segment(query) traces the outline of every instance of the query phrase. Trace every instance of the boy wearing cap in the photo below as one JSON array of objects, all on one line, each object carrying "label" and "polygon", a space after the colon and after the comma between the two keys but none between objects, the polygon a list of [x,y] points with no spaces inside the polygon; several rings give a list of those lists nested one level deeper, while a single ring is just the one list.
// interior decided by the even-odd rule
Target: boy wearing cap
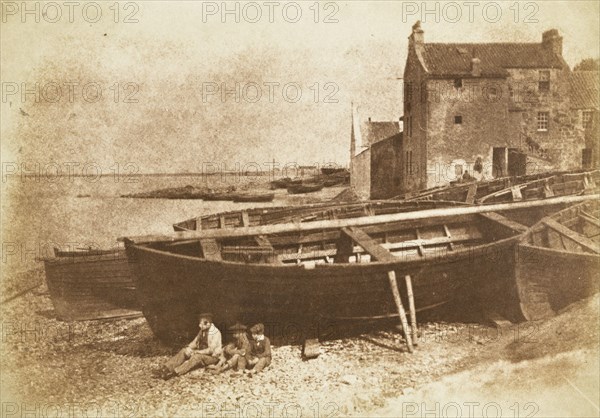
[{"label": "boy wearing cap", "polygon": [[247,363],[246,358],[250,352],[250,344],[246,332],[246,326],[237,322],[236,324],[228,328],[228,331],[232,333],[234,340],[226,345],[223,350],[219,363],[215,366],[209,366],[214,369],[210,371],[214,374],[218,374],[229,369],[235,369],[237,366],[237,370],[244,371]]},{"label": "boy wearing cap", "polygon": [[218,363],[222,350],[222,338],[220,332],[213,323],[213,318],[211,313],[204,313],[199,316],[199,325],[200,331],[193,341],[181,350],[164,365],[161,371],[163,379],[167,380],[173,377],[185,374],[194,369]]},{"label": "boy wearing cap", "polygon": [[264,326],[261,322],[249,328],[252,335],[252,339],[250,343],[250,355],[248,361],[249,366],[253,367],[249,374],[258,373],[271,363],[271,353],[270,340],[264,334]]}]

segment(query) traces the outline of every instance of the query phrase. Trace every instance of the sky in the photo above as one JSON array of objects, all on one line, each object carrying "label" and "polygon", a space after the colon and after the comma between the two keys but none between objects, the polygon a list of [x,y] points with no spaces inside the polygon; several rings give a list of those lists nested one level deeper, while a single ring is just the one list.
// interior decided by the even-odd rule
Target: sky
[{"label": "sky", "polygon": [[426,42],[541,42],[542,31],[555,27],[564,38],[563,56],[571,67],[585,57],[599,57],[600,6],[598,1],[451,2],[373,1],[328,2],[214,2],[192,1],[80,2],[76,7],[60,2],[30,2],[24,11],[21,2],[1,1],[0,33],[2,94],[1,109],[1,145],[3,169],[7,162],[25,169],[55,170],[92,163],[105,172],[116,165],[132,164],[138,173],[201,172],[209,166],[229,169],[250,164],[264,166],[275,159],[277,164],[348,164],[352,102],[357,105],[362,119],[393,120],[402,116],[402,78],[411,26],[421,19]]}]

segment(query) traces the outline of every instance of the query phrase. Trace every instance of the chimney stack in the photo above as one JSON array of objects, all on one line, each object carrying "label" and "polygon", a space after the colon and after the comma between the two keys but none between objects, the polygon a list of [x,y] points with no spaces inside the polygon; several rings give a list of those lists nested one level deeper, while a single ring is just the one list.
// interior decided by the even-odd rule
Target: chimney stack
[{"label": "chimney stack", "polygon": [[480,77],[481,75],[481,60],[478,58],[472,58],[471,61],[471,75],[474,77]]},{"label": "chimney stack", "polygon": [[563,41],[563,37],[560,36],[557,29],[551,29],[546,31],[542,35],[542,46],[546,49],[551,50],[555,54],[562,57]]},{"label": "chimney stack", "polygon": [[424,43],[424,32],[421,28],[421,23],[422,22],[418,21],[412,26],[412,32],[409,38],[409,44],[414,44],[415,47],[422,47]]}]

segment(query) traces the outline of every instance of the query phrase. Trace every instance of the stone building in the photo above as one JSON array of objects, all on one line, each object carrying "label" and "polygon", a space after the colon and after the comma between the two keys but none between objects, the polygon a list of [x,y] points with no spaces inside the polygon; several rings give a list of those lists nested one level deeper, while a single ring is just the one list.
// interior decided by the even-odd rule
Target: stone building
[{"label": "stone building", "polygon": [[562,38],[555,28],[544,32],[540,43],[426,43],[422,26],[419,21],[412,27],[404,73],[403,133],[394,140],[380,138],[375,141],[369,139],[363,148],[355,148],[356,119],[353,120],[352,171],[351,184],[358,186],[361,197],[386,197],[447,184],[461,178],[465,172],[479,180],[503,176],[528,174],[541,171],[574,169],[598,164],[598,73],[571,72],[562,55]]},{"label": "stone building", "polygon": [[582,133],[576,127],[575,113],[571,111],[570,70],[562,56],[562,38],[556,29],[543,32],[542,43],[426,43],[423,31],[418,21],[413,27],[409,40],[409,50],[404,73],[405,88],[404,93],[405,148],[408,158],[404,185],[407,191],[444,184],[462,176],[464,171],[487,178],[528,173],[537,170],[580,168],[585,141]]},{"label": "stone building", "polygon": [[396,121],[374,121],[370,119],[361,122],[357,109],[353,107],[352,119],[351,142],[350,177],[351,187],[356,196],[362,199],[379,199],[392,197],[402,193],[402,179],[401,175],[402,165],[401,153],[402,137],[400,120]]},{"label": "stone building", "polygon": [[575,122],[575,129],[583,132],[585,140],[585,146],[582,157],[582,164],[583,168],[600,168],[600,154],[599,152],[600,144],[598,136],[598,126],[600,110],[599,99],[599,87],[600,73],[593,71],[578,71],[572,73],[570,79],[571,95],[571,108],[574,113],[573,118]]}]

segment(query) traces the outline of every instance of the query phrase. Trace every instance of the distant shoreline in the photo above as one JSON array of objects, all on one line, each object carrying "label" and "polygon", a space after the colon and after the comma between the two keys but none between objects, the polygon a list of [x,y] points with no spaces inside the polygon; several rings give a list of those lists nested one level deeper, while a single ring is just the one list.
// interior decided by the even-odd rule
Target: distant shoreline
[{"label": "distant shoreline", "polygon": [[[189,176],[193,177],[210,176],[217,176],[221,175],[230,176],[256,177],[273,176],[273,173],[269,172],[254,172],[245,174],[237,172],[213,172],[211,173],[150,173],[120,174],[121,177],[158,177],[162,176],[167,177],[182,177]],[[60,177],[115,177],[114,172],[109,174],[88,175],[82,174],[61,174],[53,175],[43,174],[45,175],[37,174],[23,174],[18,176],[25,177],[45,177],[49,178]],[[284,174],[279,174],[277,175],[284,176]]]}]

